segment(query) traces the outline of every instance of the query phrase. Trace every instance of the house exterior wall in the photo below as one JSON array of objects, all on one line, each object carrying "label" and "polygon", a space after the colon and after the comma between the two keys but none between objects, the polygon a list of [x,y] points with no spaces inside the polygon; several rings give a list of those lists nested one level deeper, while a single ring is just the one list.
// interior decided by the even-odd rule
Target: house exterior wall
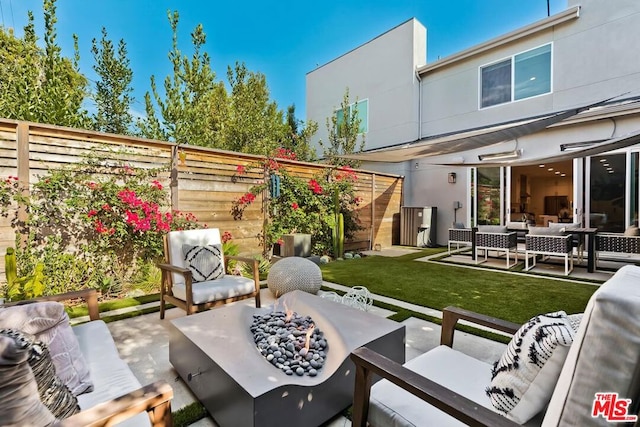
[{"label": "house exterior wall", "polygon": [[[468,50],[471,54],[447,62],[447,58],[428,64],[424,61],[426,40],[419,38],[427,33],[417,20],[409,21],[307,75],[307,106],[308,118],[318,121],[322,130],[318,137],[326,141],[325,117],[336,108],[347,85],[351,90],[352,98],[370,98],[369,132],[366,136],[366,149],[389,146],[427,137],[496,124],[582,106],[630,92],[633,96],[640,94],[640,63],[637,59],[636,48],[640,35],[640,2],[636,0],[567,0],[567,12],[580,5],[578,16],[574,13],[552,25],[531,24],[533,30],[511,38],[497,38],[490,49],[480,49],[488,41]],[[420,158],[398,163],[362,163],[365,169],[404,175],[403,206],[438,206],[437,243],[446,244],[449,226],[455,221],[468,223],[471,213],[469,206],[471,169],[467,166],[443,166],[441,164],[478,163],[478,150],[433,158]],[[551,93],[486,108],[479,108],[480,67],[543,45],[552,43]],[[511,141],[504,142],[505,150],[524,147],[524,157],[537,158],[558,154],[559,144],[617,137],[640,128],[640,114],[635,112],[605,120],[594,118],[584,121],[572,121]],[[457,179],[455,184],[448,183],[447,175],[455,171]],[[462,202],[462,209],[453,210],[454,201]],[[417,68],[419,81],[413,73]],[[419,124],[413,118],[419,116]]]},{"label": "house exterior wall", "polygon": [[[634,47],[640,37],[640,2],[632,0],[605,2],[598,0],[570,1],[569,7],[581,5],[579,18],[571,20],[444,67],[437,68],[422,75],[422,137],[478,127],[537,115],[583,105],[598,101],[640,88],[640,63],[630,49]],[[480,109],[479,104],[480,67],[545,44],[552,43],[552,93]]]},{"label": "house exterior wall", "polygon": [[397,142],[412,141],[418,138],[418,81],[415,75],[416,68],[426,62],[426,28],[415,19],[411,19],[363,45],[308,73],[306,77],[306,105],[307,119],[318,122],[319,128],[311,142],[320,157],[322,153],[317,140],[328,143],[328,131],[325,120],[340,107],[346,88],[348,88],[351,102],[368,99],[368,131],[365,135],[366,147],[371,148],[385,146]]}]

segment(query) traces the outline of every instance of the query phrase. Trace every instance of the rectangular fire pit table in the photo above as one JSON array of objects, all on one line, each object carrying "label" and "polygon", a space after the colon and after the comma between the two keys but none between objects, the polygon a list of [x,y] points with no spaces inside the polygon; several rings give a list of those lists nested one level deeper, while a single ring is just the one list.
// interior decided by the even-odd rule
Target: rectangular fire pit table
[{"label": "rectangular fire pit table", "polygon": [[[366,346],[402,364],[405,359],[405,326],[399,323],[300,291],[293,291],[280,298],[273,307],[260,308],[239,304],[171,320],[169,354],[172,365],[220,426],[274,426],[291,425],[318,426],[351,405],[354,387],[355,368],[348,356],[356,348]],[[286,310],[291,310],[303,316],[311,316],[316,326],[322,330],[328,343],[324,365],[315,377],[288,375],[267,362],[257,349],[250,328],[254,315]]]}]

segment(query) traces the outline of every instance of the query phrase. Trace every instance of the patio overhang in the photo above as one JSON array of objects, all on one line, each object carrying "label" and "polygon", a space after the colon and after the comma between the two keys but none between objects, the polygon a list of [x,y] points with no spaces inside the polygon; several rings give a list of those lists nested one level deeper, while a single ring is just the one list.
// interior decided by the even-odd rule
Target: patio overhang
[{"label": "patio overhang", "polygon": [[[491,146],[533,134],[580,113],[601,106],[615,98],[611,98],[590,104],[549,114],[521,119],[483,127],[423,138],[412,142],[393,145],[352,154],[339,156],[345,158],[370,162],[376,162],[397,163],[418,158],[431,157],[466,152]],[[486,165],[487,161],[481,164]]]}]

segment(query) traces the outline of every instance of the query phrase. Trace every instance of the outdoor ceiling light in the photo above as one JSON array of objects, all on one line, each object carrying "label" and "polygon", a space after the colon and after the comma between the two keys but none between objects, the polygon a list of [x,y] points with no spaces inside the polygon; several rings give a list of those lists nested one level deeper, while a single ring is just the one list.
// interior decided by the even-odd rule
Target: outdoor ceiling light
[{"label": "outdoor ceiling light", "polygon": [[480,155],[478,157],[480,161],[489,160],[502,160],[515,159],[521,157],[523,150],[521,149],[517,149],[512,151],[495,153]]},{"label": "outdoor ceiling light", "polygon": [[560,149],[562,152],[567,151],[573,151],[589,147],[602,141],[583,141],[581,142],[570,143],[562,144],[560,145]]},{"label": "outdoor ceiling light", "polygon": [[540,164],[539,166],[540,168],[544,168],[545,166],[545,164]]}]

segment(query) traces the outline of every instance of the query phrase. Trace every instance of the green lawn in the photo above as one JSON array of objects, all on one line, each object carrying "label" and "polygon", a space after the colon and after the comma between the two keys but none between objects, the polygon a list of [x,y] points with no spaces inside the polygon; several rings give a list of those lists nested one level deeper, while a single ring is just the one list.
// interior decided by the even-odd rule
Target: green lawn
[{"label": "green lawn", "polygon": [[365,286],[373,293],[440,310],[447,306],[452,305],[522,324],[536,314],[562,310],[571,313],[583,312],[588,300],[597,287],[591,284],[571,283],[566,281],[505,273],[493,270],[478,270],[446,264],[414,261],[416,259],[442,251],[437,249],[427,249],[414,254],[397,257],[369,256],[364,258],[333,262],[321,266],[324,280],[348,286]]}]

